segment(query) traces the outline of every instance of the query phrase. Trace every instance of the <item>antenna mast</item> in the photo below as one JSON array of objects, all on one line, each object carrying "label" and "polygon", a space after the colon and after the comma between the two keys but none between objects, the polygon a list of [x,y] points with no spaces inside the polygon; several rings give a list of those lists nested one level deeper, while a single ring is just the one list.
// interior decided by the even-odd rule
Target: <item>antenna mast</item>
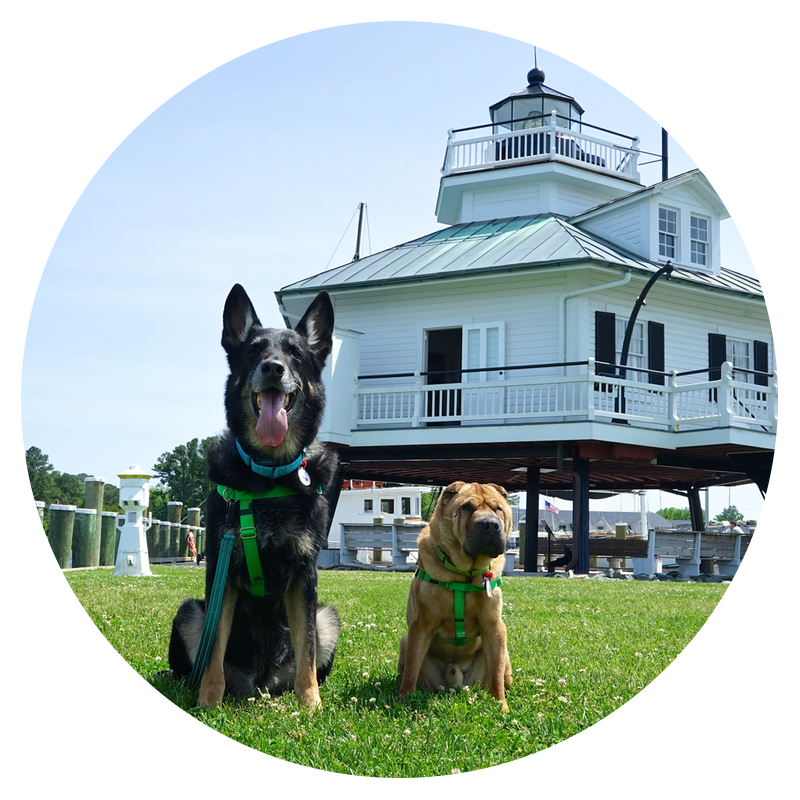
[{"label": "antenna mast", "polygon": [[355,253],[352,261],[358,261],[360,258],[360,251],[361,239],[363,216],[365,205],[362,201],[359,205],[359,218],[357,232],[357,237]]}]

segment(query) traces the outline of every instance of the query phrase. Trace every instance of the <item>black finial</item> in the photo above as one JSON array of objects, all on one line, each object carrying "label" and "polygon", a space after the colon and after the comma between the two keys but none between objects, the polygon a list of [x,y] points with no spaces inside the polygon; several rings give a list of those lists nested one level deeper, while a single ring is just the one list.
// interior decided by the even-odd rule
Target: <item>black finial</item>
[{"label": "black finial", "polygon": [[527,77],[529,85],[536,83],[543,83],[545,78],[545,74],[542,70],[537,67],[535,67],[528,72]]},{"label": "black finial", "polygon": [[535,45],[534,48],[534,68],[528,72],[527,76],[528,84],[531,85],[535,83],[543,83],[545,76],[544,72],[538,68],[537,50]]}]

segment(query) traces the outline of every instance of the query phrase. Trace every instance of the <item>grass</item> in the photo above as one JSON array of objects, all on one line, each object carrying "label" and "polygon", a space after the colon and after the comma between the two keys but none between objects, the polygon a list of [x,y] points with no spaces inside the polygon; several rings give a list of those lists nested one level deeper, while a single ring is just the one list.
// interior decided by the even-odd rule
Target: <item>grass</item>
[{"label": "grass", "polygon": [[321,690],[323,707],[314,714],[299,708],[293,693],[277,698],[257,696],[241,702],[228,698],[214,710],[196,708],[196,693],[168,677],[154,675],[166,668],[171,621],[179,602],[188,595],[202,597],[204,570],[191,567],[153,567],[156,579],[114,577],[110,570],[67,571],[66,578],[92,620],[131,667],[168,699],[210,727],[247,746],[294,763],[340,773],[381,777],[427,777],[486,768],[534,753],[582,731],[620,707],[663,671],[700,629],[726,590],[723,584],[573,580],[534,578],[507,579],[503,588],[514,683],[508,694],[509,714],[501,715],[497,704],[482,688],[438,693],[417,691],[404,702],[397,701],[397,645],[405,630],[405,606],[410,573],[321,572],[319,586],[320,601],[334,603],[344,624],[332,672]]}]

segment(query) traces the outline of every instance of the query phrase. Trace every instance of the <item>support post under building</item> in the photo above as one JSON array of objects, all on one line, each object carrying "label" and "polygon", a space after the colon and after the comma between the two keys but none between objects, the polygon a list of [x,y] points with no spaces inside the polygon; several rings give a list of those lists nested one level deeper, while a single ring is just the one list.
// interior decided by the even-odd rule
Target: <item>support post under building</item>
[{"label": "support post under building", "polygon": [[527,470],[526,491],[526,517],[523,571],[528,572],[538,571],[538,541],[540,481],[540,468],[528,466]]},{"label": "support post under building", "polygon": [[589,574],[589,459],[577,458],[573,462],[573,545],[575,549],[573,556],[576,560],[574,568],[574,572],[578,574]]}]

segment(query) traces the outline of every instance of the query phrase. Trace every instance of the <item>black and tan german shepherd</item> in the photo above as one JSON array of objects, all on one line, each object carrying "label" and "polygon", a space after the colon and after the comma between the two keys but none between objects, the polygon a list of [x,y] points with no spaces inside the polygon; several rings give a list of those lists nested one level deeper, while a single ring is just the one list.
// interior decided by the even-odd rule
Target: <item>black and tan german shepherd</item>
[{"label": "black and tan german shepherd", "polygon": [[[294,330],[263,328],[243,287],[235,284],[224,305],[222,342],[230,367],[225,394],[227,429],[208,450],[209,480],[242,493],[263,493],[279,485],[287,495],[251,501],[265,596],[256,596],[249,590],[251,577],[238,535],[231,554],[214,645],[198,691],[200,706],[216,705],[227,691],[239,698],[251,695],[256,687],[274,695],[293,688],[301,704],[313,707],[320,705],[319,687],[330,671],[339,631],[339,619],[332,606],[317,606],[317,555],[327,536],[329,511],[325,493],[337,474],[337,456],[315,440],[325,403],[321,372],[332,348],[333,308],[327,292],[317,295]],[[203,600],[186,599],[174,619],[169,650],[170,668],[176,678],[189,677],[199,646],[207,605]],[[208,496],[206,514],[206,599],[210,598],[224,531],[239,533],[239,503],[226,501],[217,490]]]}]

